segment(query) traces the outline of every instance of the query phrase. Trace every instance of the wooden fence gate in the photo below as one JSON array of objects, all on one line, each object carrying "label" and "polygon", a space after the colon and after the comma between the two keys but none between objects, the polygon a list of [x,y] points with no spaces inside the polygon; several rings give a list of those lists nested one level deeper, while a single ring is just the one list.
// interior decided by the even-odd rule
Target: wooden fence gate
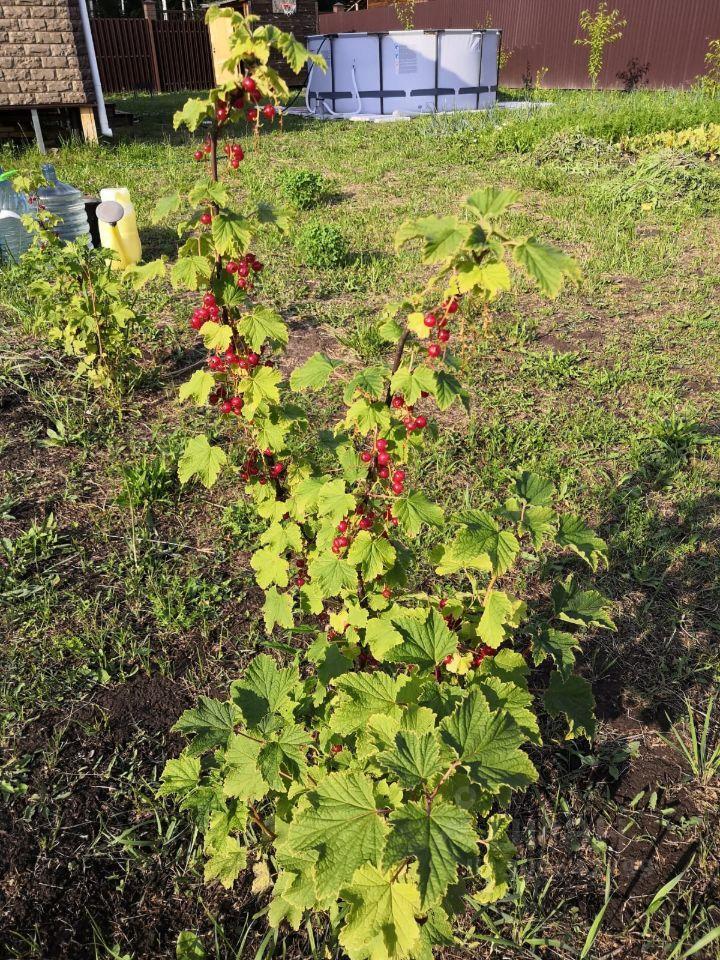
[{"label": "wooden fence gate", "polygon": [[202,90],[211,88],[215,82],[208,29],[204,21],[188,19],[157,20],[148,18],[98,18],[91,21],[94,45],[103,89],[109,93],[134,91],[167,92],[183,90]]}]

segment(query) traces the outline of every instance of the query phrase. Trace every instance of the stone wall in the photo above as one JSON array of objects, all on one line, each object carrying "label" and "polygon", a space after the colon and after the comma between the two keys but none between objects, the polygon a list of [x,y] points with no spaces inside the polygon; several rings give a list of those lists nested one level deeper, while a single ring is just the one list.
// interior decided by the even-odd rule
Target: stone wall
[{"label": "stone wall", "polygon": [[0,107],[17,107],[93,104],[94,96],[87,53],[80,17],[78,0],[0,0]]}]

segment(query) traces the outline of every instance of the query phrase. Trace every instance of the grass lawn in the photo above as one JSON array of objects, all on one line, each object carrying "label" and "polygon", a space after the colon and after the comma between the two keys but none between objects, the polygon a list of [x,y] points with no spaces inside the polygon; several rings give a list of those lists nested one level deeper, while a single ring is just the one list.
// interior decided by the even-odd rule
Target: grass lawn
[{"label": "grass lawn", "polygon": [[[593,683],[600,723],[597,741],[547,745],[533,752],[542,780],[512,807],[518,858],[506,899],[464,917],[467,941],[440,954],[448,958],[578,958],[610,884],[611,895],[591,955],[618,958],[677,958],[720,924],[720,771],[693,769],[663,736],[688,741],[688,709],[702,718],[719,686],[720,662],[720,164],[676,153],[629,158],[614,146],[623,137],[720,121],[720,104],[694,95],[639,92],[631,95],[553,94],[554,106],[528,115],[456,115],[385,124],[290,120],[255,148],[239,130],[248,157],[231,181],[239,199],[282,201],[282,174],[295,168],[323,173],[331,184],[327,199],[295,221],[331,223],[342,231],[351,252],[344,265],[327,271],[308,266],[292,235],[261,250],[265,295],[292,324],[291,354],[300,359],[317,351],[370,361],[383,351],[375,326],[383,303],[416,289],[425,272],[416,249],[395,253],[393,232],[406,217],[456,211],[462,198],[483,184],[516,187],[523,197],[508,219],[512,233],[535,233],[578,258],[583,282],[548,302],[528,283],[498,302],[489,336],[468,340],[462,360],[473,403],[469,415],[446,417],[444,440],[424,464],[425,486],[453,507],[494,501],[520,466],[544,473],[610,544],[611,563],[596,585],[613,599],[617,632],[595,632],[582,653],[582,671]],[[202,883],[202,845],[172,803],[154,797],[159,773],[182,744],[169,728],[200,693],[220,694],[265,641],[248,554],[255,533],[231,479],[212,489],[178,487],[174,466],[186,437],[204,428],[203,414],[179,407],[175,374],[200,355],[187,322],[197,298],[148,286],[140,295],[144,375],[119,424],[73,375],[73,363],[32,333],[24,268],[0,274],[0,786],[0,957],[56,960],[170,958],[181,930],[197,930],[212,958],[334,957],[326,930],[307,928],[274,942],[267,934],[264,899],[241,880],[230,893]],[[117,100],[140,120],[109,148],[70,143],[53,156],[59,176],[93,194],[106,185],[128,185],[137,209],[146,258],[176,256],[175,232],[148,224],[157,197],[194,182],[193,137],[172,131],[172,113],[186,98],[181,94]],[[37,170],[39,154],[0,148],[0,166]],[[709,939],[694,957],[720,958],[720,941]],[[323,416],[335,406],[340,383],[323,397]],[[432,576],[429,563],[412,572],[419,584]],[[720,708],[715,708],[710,736],[717,739]]]}]

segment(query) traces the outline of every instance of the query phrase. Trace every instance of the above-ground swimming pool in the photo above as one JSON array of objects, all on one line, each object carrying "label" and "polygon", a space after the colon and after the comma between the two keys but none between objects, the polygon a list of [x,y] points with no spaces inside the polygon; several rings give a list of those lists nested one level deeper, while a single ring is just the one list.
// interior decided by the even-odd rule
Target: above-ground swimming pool
[{"label": "above-ground swimming pool", "polygon": [[311,52],[320,53],[327,61],[327,72],[311,66],[307,84],[306,101],[310,112],[319,115],[401,115],[464,110],[486,109],[495,103],[497,91],[501,30],[413,30],[382,33],[349,33],[314,35],[307,38],[307,45]]}]

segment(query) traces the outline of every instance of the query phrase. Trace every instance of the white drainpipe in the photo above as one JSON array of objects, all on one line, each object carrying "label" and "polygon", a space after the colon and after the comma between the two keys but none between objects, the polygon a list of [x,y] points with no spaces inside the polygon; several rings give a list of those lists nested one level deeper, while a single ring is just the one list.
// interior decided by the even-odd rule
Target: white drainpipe
[{"label": "white drainpipe", "polygon": [[97,105],[98,116],[101,133],[106,136],[112,137],[112,131],[108,123],[103,93],[97,63],[89,16],[85,0],[78,0],[83,30],[89,59],[91,74]]}]

